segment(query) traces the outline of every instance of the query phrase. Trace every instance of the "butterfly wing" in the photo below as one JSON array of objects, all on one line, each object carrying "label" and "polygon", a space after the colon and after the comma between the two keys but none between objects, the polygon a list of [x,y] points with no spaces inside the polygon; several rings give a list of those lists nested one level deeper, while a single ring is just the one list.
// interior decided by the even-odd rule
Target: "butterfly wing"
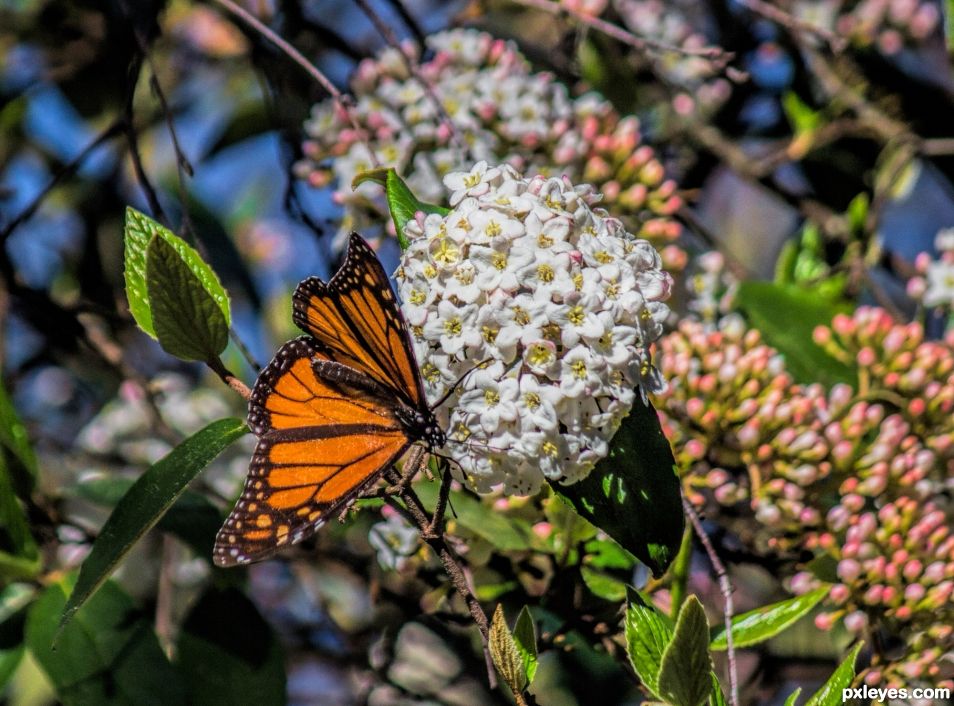
[{"label": "butterfly wing", "polygon": [[366,374],[388,389],[408,406],[420,410],[426,409],[426,403],[416,361],[408,338],[406,326],[387,277],[375,254],[359,235],[352,233],[347,256],[341,268],[327,284],[314,276],[301,282],[293,297],[294,320],[299,327],[316,338],[327,350],[331,358]]},{"label": "butterfly wing", "polygon": [[245,563],[266,557],[278,547],[303,540],[367,489],[413,443],[397,418],[384,390],[372,380],[331,360],[311,339],[304,337],[286,343],[258,378],[250,399],[249,425],[259,437],[242,495],[217,536],[214,552],[215,564],[225,566]]}]

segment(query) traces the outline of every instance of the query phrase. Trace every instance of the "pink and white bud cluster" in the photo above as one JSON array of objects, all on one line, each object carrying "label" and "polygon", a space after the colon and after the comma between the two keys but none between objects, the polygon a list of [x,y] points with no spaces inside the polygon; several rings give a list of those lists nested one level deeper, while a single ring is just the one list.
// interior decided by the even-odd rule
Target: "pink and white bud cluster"
[{"label": "pink and white bud cluster", "polygon": [[[669,84],[680,89],[672,100],[671,109],[680,116],[703,120],[715,113],[731,96],[731,84],[720,73],[713,61],[705,56],[669,51],[661,54],[654,63],[653,71],[661,73]],[[614,0],[613,6],[625,26],[638,36],[654,40],[662,44],[687,50],[702,50],[711,44],[705,36],[695,28],[676,5],[658,0]]]},{"label": "pink and white bud cluster", "polygon": [[[831,629],[842,617],[847,629],[862,634],[872,621],[905,640],[908,650],[900,661],[889,663],[876,656],[873,668],[879,681],[886,679],[891,682],[927,679],[933,682],[954,677],[954,665],[943,666],[954,658],[954,575],[954,534],[951,529],[954,513],[950,503],[926,502],[903,496],[887,502],[877,509],[858,495],[844,494],[840,503],[830,511],[827,520],[828,530],[815,535],[807,547],[824,551],[836,561],[836,580],[826,601],[830,609],[816,616],[816,624],[823,629]],[[793,589],[797,592],[812,588],[818,582],[808,574],[799,574],[793,580]],[[931,630],[932,626],[946,626],[946,630]]]},{"label": "pink and white bud cluster", "polygon": [[[803,551],[836,559],[838,580],[818,621],[823,628],[843,619],[849,628],[860,632],[870,621],[886,627],[907,646],[903,658],[876,665],[877,679],[947,679],[943,665],[954,661],[954,631],[938,632],[933,626],[954,624],[954,505],[945,499],[954,485],[953,435],[954,349],[951,341],[925,341],[921,325],[895,323],[881,309],[863,308],[816,330],[814,339],[835,357],[858,365],[860,392],[840,383],[826,393],[820,386],[794,384],[777,352],[732,317],[723,318],[716,331],[707,331],[702,324],[686,321],[660,341],[659,365],[670,387],[656,398],[665,430],[675,446],[691,501],[731,508],[731,525],[756,548],[794,556]],[[809,573],[796,576],[791,588],[801,593],[818,584]]]},{"label": "pink and white bud cluster", "polygon": [[847,0],[842,3],[833,27],[839,36],[847,38],[854,46],[862,48],[873,47],[886,56],[896,54],[906,46],[919,45],[929,38],[939,26],[941,15],[937,4],[931,0]]},{"label": "pink and white bud cluster", "polygon": [[[296,175],[317,187],[335,185],[334,199],[345,208],[338,245],[343,245],[352,229],[372,240],[383,235],[391,220],[379,187],[370,184],[351,191],[353,177],[374,166],[365,144],[371,145],[380,166],[396,168],[421,200],[444,203],[449,195],[441,178],[482,159],[494,164],[508,164],[521,171],[568,177],[576,183],[592,183],[603,196],[603,205],[623,220],[630,233],[660,243],[675,241],[682,229],[672,216],[681,204],[675,181],[669,179],[651,147],[642,143],[639,121],[633,116],[620,117],[606,100],[594,92],[572,99],[566,88],[549,73],[535,73],[513,44],[472,29],[456,29],[433,34],[426,42],[434,57],[422,62],[411,44],[406,47],[430,90],[408,74],[405,63],[392,48],[360,63],[351,85],[357,104],[351,112],[365,134],[356,131],[342,108],[330,100],[315,105],[305,127],[304,159],[295,166]],[[444,115],[436,109],[433,96],[439,99]]]},{"label": "pink and white bud cluster", "polygon": [[915,259],[915,265],[918,275],[909,280],[907,288],[908,294],[913,298],[919,300],[928,308],[942,307],[950,311],[954,306],[954,228],[939,231],[935,240],[935,246],[939,254],[935,260],[929,253],[922,253]]},{"label": "pink and white bud cluster", "polygon": [[599,199],[591,186],[539,175],[527,179],[508,166],[492,167],[481,161],[468,172],[455,172],[444,177],[453,209],[446,215],[420,213],[404,227],[409,242],[396,275],[404,314],[411,331],[428,399],[432,404],[450,395],[435,412],[449,436],[445,451],[455,462],[451,469],[481,493],[501,487],[505,495],[532,495],[548,480],[571,483],[581,479],[608,453],[610,440],[636,399],[637,391],[658,392],[664,385],[651,361],[650,346],[662,334],[672,282],[652,244],[627,232],[621,222],[595,206]]}]

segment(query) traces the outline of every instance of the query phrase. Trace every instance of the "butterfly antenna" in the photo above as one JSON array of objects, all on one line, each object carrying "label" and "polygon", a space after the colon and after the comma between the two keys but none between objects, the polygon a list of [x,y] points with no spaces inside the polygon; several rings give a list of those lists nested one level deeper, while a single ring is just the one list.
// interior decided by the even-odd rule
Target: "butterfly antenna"
[{"label": "butterfly antenna", "polygon": [[482,369],[494,361],[494,358],[489,358],[480,362],[467,371],[461,376],[455,382],[435,404],[429,408],[432,410],[439,408],[459,387],[471,373],[478,369]]}]

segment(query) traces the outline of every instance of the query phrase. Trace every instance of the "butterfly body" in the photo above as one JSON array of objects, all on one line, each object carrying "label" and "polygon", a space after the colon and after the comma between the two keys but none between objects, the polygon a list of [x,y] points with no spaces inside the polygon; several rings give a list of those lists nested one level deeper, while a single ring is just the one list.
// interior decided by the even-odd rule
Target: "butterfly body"
[{"label": "butterfly body", "polygon": [[362,238],[353,233],[344,265],[328,283],[312,277],[301,282],[293,297],[295,322],[309,334],[285,343],[255,381],[249,404],[249,426],[258,439],[243,493],[216,538],[214,562],[223,567],[268,558],[277,548],[303,540],[365,492],[414,444],[423,444],[428,450],[443,446],[446,437],[425,399],[419,371],[403,319],[383,268]]}]

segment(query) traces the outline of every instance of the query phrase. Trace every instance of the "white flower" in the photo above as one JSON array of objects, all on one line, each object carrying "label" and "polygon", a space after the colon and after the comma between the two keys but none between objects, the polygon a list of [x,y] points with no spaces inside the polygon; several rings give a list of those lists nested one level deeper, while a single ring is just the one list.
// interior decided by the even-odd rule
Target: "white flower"
[{"label": "white flower", "polygon": [[376,550],[378,561],[382,568],[389,570],[401,570],[406,564],[409,557],[416,553],[420,545],[420,537],[418,531],[404,520],[400,514],[394,513],[388,515],[387,520],[374,524],[370,529],[368,539],[369,543]]},{"label": "white flower", "polygon": [[501,487],[505,494],[535,493],[546,480],[571,483],[582,478],[608,453],[610,440],[639,393],[661,389],[663,381],[650,361],[649,346],[661,333],[670,281],[652,247],[626,232],[619,222],[591,209],[599,197],[588,187],[575,187],[567,178],[523,177],[510,167],[480,164],[471,171],[446,175],[446,182],[460,197],[447,216],[419,214],[404,230],[410,242],[396,275],[405,313],[411,328],[428,399],[432,404],[460,382],[436,413],[449,438],[443,451],[453,459],[452,472],[480,493]]},{"label": "white flower", "polygon": [[923,296],[923,302],[925,306],[930,307],[954,304],[954,263],[946,260],[940,260],[929,263],[926,273],[927,288]]}]

